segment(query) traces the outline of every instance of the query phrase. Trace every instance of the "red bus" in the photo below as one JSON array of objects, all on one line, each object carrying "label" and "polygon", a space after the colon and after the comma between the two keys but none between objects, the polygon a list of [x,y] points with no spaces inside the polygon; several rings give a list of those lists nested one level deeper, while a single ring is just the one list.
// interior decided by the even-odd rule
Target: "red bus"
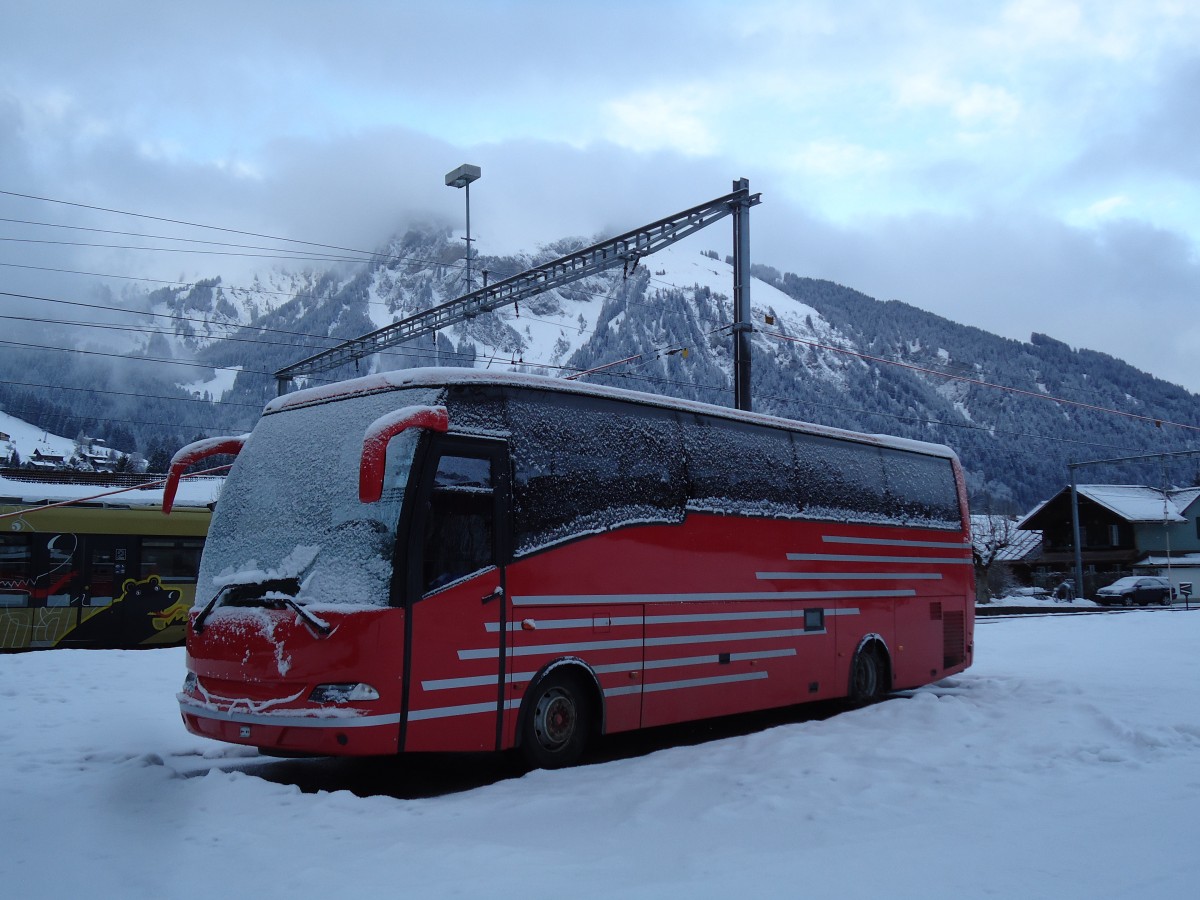
[{"label": "red bus", "polygon": [[519,749],[534,767],[569,765],[601,734],[831,698],[868,699],[942,678],[970,666],[973,648],[973,572],[963,471],[947,447],[848,432],[703,404],[546,378],[455,369],[422,369],[380,374],[286,395],[269,403],[251,435],[194,444],[176,454],[172,475],[205,455],[240,451],[210,525],[187,642],[189,671],[178,702],[190,732],[279,754],[357,755]]}]

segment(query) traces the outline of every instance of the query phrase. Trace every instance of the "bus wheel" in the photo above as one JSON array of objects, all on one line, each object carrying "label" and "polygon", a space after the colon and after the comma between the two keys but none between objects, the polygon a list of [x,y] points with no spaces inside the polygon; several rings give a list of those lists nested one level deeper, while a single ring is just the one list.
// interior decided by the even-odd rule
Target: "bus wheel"
[{"label": "bus wheel", "polygon": [[885,694],[885,667],[878,653],[874,648],[868,646],[861,649],[856,655],[852,666],[850,690],[850,700],[861,704],[870,703]]},{"label": "bus wheel", "polygon": [[590,738],[592,715],[588,699],[575,680],[557,675],[551,675],[537,684],[526,699],[528,709],[523,721],[521,747],[526,761],[533,768],[553,769],[573,765],[582,755]]}]

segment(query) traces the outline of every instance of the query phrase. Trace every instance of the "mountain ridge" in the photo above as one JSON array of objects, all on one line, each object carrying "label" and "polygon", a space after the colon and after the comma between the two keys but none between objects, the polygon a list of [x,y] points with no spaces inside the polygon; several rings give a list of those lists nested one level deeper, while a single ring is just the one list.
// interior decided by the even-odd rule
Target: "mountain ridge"
[{"label": "mountain ridge", "polygon": [[[950,444],[961,456],[975,507],[998,512],[1022,512],[1066,483],[1068,462],[1167,450],[1191,450],[1191,431],[1163,423],[1200,421],[1200,398],[1110,356],[1034,332],[1029,343],[1001,337],[894,300],[880,301],[842,285],[755,264],[751,283],[754,405],[761,411],[833,426]],[[412,229],[387,241],[374,264],[261,275],[248,289],[225,286],[219,278],[145,293],[144,311],[173,317],[167,333],[147,335],[135,356],[176,360],[175,366],[133,358],[119,368],[77,358],[37,363],[43,378],[13,378],[14,359],[0,365],[3,379],[69,385],[121,384],[145,399],[136,404],[86,387],[31,399],[28,390],[0,384],[0,406],[42,428],[79,421],[79,427],[49,428],[63,434],[87,431],[147,457],[203,434],[246,431],[276,389],[272,372],[348,338],[357,337],[464,293],[462,250],[446,229]],[[728,405],[731,401],[731,266],[691,240],[648,257],[630,273],[616,269],[442,330],[432,337],[327,374],[332,378],[419,365],[465,365],[559,375],[625,361],[587,376],[594,381]],[[531,254],[473,259],[476,277],[502,278],[585,245],[585,241],[566,238]],[[1194,481],[1196,466],[1187,462],[1170,471],[1175,481]],[[1145,481],[1146,473],[1128,466],[1112,476]]]}]

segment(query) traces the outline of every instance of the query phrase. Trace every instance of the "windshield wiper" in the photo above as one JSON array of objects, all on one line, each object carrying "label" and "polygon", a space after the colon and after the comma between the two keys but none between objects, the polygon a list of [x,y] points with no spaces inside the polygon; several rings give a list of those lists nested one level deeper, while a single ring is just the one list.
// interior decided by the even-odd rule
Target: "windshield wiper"
[{"label": "windshield wiper", "polygon": [[197,616],[193,626],[193,631],[198,634],[203,632],[206,619],[222,602],[234,604],[258,601],[277,602],[285,602],[292,607],[313,627],[326,636],[330,631],[329,626],[301,608],[293,599],[300,589],[299,578],[278,578],[255,583],[243,583],[227,584],[208,602]]},{"label": "windshield wiper", "polygon": [[193,633],[198,634],[203,633],[205,621],[225,594],[230,591],[233,585],[226,585],[206,604],[196,618],[193,624]]},{"label": "windshield wiper", "polygon": [[277,594],[263,598],[264,599],[282,603],[293,609],[309,626],[323,636],[328,636],[331,632],[331,626],[307,610],[296,601],[293,596],[282,594]]}]

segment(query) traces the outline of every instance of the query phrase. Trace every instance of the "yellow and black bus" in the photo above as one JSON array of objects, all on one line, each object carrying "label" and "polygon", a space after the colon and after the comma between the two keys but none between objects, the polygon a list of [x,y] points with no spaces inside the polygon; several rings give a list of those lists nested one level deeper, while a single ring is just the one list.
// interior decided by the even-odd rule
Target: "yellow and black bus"
[{"label": "yellow and black bus", "polygon": [[207,507],[180,507],[169,517],[162,515],[161,506],[85,502],[62,506],[0,505],[0,651],[42,648],[137,648],[179,645],[184,642],[189,607],[193,604],[199,562],[212,511]]}]

